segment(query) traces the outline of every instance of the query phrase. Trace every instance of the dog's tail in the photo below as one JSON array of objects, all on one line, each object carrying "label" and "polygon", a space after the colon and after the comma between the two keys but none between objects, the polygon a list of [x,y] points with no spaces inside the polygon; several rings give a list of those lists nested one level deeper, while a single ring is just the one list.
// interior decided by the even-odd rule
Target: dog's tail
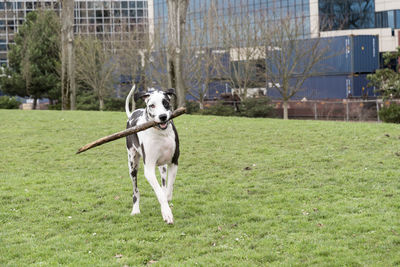
[{"label": "dog's tail", "polygon": [[[129,103],[130,105],[130,100],[132,99],[131,97],[134,92],[136,87],[135,84],[134,84],[129,93],[126,99],[125,105],[125,109],[128,119],[131,117],[132,113],[130,110]],[[132,101],[134,101],[133,99]]]}]

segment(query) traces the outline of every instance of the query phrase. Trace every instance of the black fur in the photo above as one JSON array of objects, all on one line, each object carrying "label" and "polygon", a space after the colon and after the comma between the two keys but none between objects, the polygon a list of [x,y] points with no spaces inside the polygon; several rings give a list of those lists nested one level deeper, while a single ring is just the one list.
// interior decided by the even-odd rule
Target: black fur
[{"label": "black fur", "polygon": [[178,134],[173,122],[171,120],[171,125],[172,125],[175,136],[176,147],[175,150],[172,160],[172,163],[178,165],[178,161],[180,153],[179,146],[179,139]]},{"label": "black fur", "polygon": [[141,146],[143,158],[144,165],[146,162],[146,157],[144,147],[142,142]]},{"label": "black fur", "polygon": [[[142,115],[144,111],[143,109],[138,109],[133,112],[130,119],[128,120],[127,125],[127,129],[130,128],[131,128],[137,125],[137,122],[140,116],[142,116]],[[139,142],[138,138],[137,133],[135,133],[126,137],[126,144],[128,149],[130,149],[132,148],[132,144],[137,148],[139,148]]]}]

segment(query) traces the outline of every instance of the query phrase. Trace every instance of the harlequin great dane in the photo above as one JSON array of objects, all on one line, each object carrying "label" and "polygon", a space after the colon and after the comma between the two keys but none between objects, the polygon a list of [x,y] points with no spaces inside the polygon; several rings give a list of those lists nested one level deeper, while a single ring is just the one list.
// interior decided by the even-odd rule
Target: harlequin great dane
[{"label": "harlequin great dane", "polygon": [[[166,91],[153,90],[153,91],[137,93],[134,96],[134,102],[140,98],[144,100],[146,104],[145,109],[140,109],[130,112],[129,104],[132,94],[135,89],[134,85],[126,98],[125,109],[128,117],[127,128],[133,127],[148,121],[156,121],[158,125],[143,131],[127,136],[126,141],[128,156],[129,170],[133,185],[133,206],[131,215],[140,214],[139,204],[140,196],[137,184],[137,179],[138,167],[140,158],[143,158],[144,168],[144,174],[154,191],[161,206],[161,212],[164,221],[169,224],[173,224],[173,215],[168,202],[172,200],[173,187],[178,168],[179,148],[179,141],[176,129],[172,121],[169,121],[172,113],[170,102],[171,98],[175,94],[173,88]],[[161,185],[158,183],[155,170],[157,166],[161,175]]]}]

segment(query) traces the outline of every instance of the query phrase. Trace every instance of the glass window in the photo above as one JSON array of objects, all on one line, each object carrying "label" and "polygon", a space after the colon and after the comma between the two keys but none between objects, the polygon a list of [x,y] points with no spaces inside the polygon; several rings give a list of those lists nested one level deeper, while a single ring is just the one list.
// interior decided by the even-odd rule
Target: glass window
[{"label": "glass window", "polygon": [[319,0],[320,28],[322,30],[356,29],[373,28],[375,25],[375,7],[374,0],[344,0],[340,1],[332,0]]},{"label": "glass window", "polygon": [[137,1],[137,8],[143,8],[144,4],[143,6],[143,1]]},{"label": "glass window", "polygon": [[0,9],[4,9],[4,3],[2,1],[0,4]]},{"label": "glass window", "polygon": [[126,1],[122,1],[121,3],[121,7],[124,8],[128,8],[128,2]]},{"label": "glass window", "polygon": [[400,29],[400,10],[396,10],[395,13],[395,27],[396,29]]},{"label": "glass window", "polygon": [[134,1],[130,1],[129,4],[129,8],[135,8],[136,6],[136,2]]},{"label": "glass window", "polygon": [[395,21],[394,12],[392,9],[391,11],[387,11],[388,17],[387,15],[388,19],[388,27],[392,28],[393,30],[395,27]]}]

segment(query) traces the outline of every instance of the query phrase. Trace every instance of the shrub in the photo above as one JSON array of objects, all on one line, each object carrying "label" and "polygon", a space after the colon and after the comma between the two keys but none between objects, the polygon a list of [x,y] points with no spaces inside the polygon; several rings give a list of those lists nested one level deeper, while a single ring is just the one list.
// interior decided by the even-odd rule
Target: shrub
[{"label": "shrub", "polygon": [[18,101],[15,97],[4,96],[0,96],[0,109],[18,109],[21,103],[22,102]]},{"label": "shrub", "polygon": [[231,105],[224,105],[223,102],[220,101],[215,104],[207,108],[202,111],[202,114],[207,115],[227,116],[233,116],[237,115],[234,110],[234,107]]},{"label": "shrub", "polygon": [[60,102],[58,102],[54,104],[48,106],[49,110],[61,110],[62,108],[62,103]]},{"label": "shrub", "polygon": [[250,117],[275,117],[275,112],[270,99],[266,97],[260,97],[258,98],[248,98],[242,101],[240,107],[240,114],[241,116]]},{"label": "shrub", "polygon": [[186,101],[186,112],[187,114],[191,114],[198,113],[200,109],[199,104],[198,102],[194,101]]},{"label": "shrub", "polygon": [[106,98],[105,101],[105,110],[108,111],[125,111],[125,99],[121,98]]},{"label": "shrub", "polygon": [[77,95],[77,101],[76,106],[77,110],[99,110],[99,102],[98,100],[92,93],[88,92],[83,92]]},{"label": "shrub", "polygon": [[395,104],[391,103],[389,107],[385,107],[383,108],[379,111],[379,115],[382,120],[383,121],[389,123],[400,123],[400,105]]}]

